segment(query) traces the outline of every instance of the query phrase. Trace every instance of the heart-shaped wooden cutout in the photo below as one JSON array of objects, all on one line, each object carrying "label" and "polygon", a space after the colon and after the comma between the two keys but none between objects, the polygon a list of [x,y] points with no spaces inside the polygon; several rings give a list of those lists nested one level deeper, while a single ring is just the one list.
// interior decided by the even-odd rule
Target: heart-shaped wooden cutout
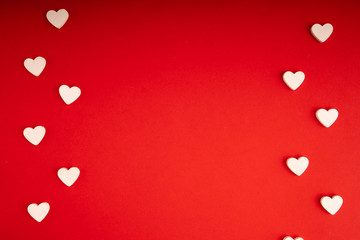
[{"label": "heart-shaped wooden cutout", "polygon": [[46,61],[45,58],[39,56],[34,59],[29,58],[25,59],[24,64],[25,68],[31,73],[35,76],[39,76],[42,72],[44,69],[46,65]]},{"label": "heart-shaped wooden cutout", "polygon": [[292,71],[288,71],[283,74],[283,80],[290,89],[295,90],[302,84],[305,78],[305,74],[301,71],[299,71],[295,73],[291,72]]},{"label": "heart-shaped wooden cutout", "polygon": [[343,198],[337,195],[332,196],[334,197],[325,196],[320,199],[320,202],[324,209],[332,215],[333,215],[338,212],[341,207],[343,203]]},{"label": "heart-shaped wooden cutout", "polygon": [[35,203],[29,205],[27,209],[29,214],[33,218],[37,221],[40,222],[46,217],[50,209],[50,205],[46,202],[44,202],[40,204],[39,205]]},{"label": "heart-shaped wooden cutout", "polygon": [[316,112],[316,117],[320,123],[324,126],[328,128],[337,120],[339,114],[337,110],[335,109],[331,109],[327,110],[323,109],[318,109]]},{"label": "heart-shaped wooden cutout", "polygon": [[81,89],[75,86],[74,86],[70,88],[70,87],[66,85],[62,85],[61,87],[60,85],[59,92],[61,97],[65,103],[69,105],[70,104],[74,102],[74,101],[78,99],[81,94]]},{"label": "heart-shaped wooden cutout", "polygon": [[297,159],[292,157],[287,159],[286,163],[288,167],[292,172],[298,176],[302,175],[305,171],[307,168],[309,164],[309,160],[305,157],[301,157]]},{"label": "heart-shaped wooden cutout", "polygon": [[49,22],[54,26],[59,29],[66,23],[69,17],[69,13],[64,9],[61,9],[57,11],[53,10],[49,10],[46,14],[46,16]]},{"label": "heart-shaped wooden cutout", "polygon": [[329,38],[333,31],[333,26],[330,24],[329,23],[322,25],[318,24],[314,24],[311,28],[311,32],[314,37],[320,42],[324,42]]},{"label": "heart-shaped wooden cutout", "polygon": [[34,128],[29,127],[25,128],[23,132],[24,137],[31,143],[34,145],[38,145],[41,142],[45,135],[46,131],[44,127],[42,126],[38,126]]},{"label": "heart-shaped wooden cutout", "polygon": [[62,168],[57,171],[58,176],[63,183],[69,187],[74,184],[74,183],[78,178],[80,174],[80,170],[76,167],[73,167],[69,169],[65,168]]},{"label": "heart-shaped wooden cutout", "polygon": [[303,238],[299,237],[293,238],[289,236],[285,236],[287,237],[283,238],[283,240],[305,240]]}]

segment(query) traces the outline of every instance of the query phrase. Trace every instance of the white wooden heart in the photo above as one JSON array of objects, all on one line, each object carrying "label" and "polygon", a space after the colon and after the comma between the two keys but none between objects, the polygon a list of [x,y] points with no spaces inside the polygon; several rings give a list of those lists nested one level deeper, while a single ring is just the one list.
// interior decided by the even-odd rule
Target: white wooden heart
[{"label": "white wooden heart", "polygon": [[283,75],[283,80],[290,89],[295,90],[302,84],[305,78],[305,74],[301,71],[294,73],[290,71],[286,71]]},{"label": "white wooden heart", "polygon": [[61,97],[64,101],[68,105],[74,102],[80,96],[81,92],[81,91],[78,87],[74,86],[70,88],[70,87],[66,85],[62,85],[61,87],[60,85],[59,92]]},{"label": "white wooden heart", "polygon": [[49,10],[46,14],[46,16],[49,22],[54,26],[59,29],[65,24],[69,17],[69,14],[65,9],[61,9],[57,11],[51,10]]},{"label": "white wooden heart", "polygon": [[287,236],[282,239],[284,240],[304,240],[304,239],[300,237],[296,237],[295,239],[289,236]]},{"label": "white wooden heart", "polygon": [[40,204],[39,205],[34,203],[29,205],[27,209],[30,216],[34,218],[36,221],[40,222],[45,218],[48,213],[50,209],[50,205],[46,202],[44,202]]},{"label": "white wooden heart", "polygon": [[321,43],[325,41],[329,38],[333,31],[333,27],[331,24],[327,23],[323,25],[323,26],[319,24],[314,24],[311,28],[311,32],[314,37]]},{"label": "white wooden heart", "polygon": [[45,58],[39,56],[34,59],[29,58],[25,59],[24,64],[25,68],[31,73],[36,76],[39,76],[42,72],[44,69],[46,65],[46,61]]},{"label": "white wooden heart", "polygon": [[339,114],[337,110],[335,109],[331,109],[327,110],[323,109],[318,109],[316,112],[316,117],[320,123],[324,126],[328,128],[329,127],[337,120]]},{"label": "white wooden heart", "polygon": [[341,207],[343,203],[343,201],[342,197],[338,196],[339,195],[334,195],[332,198],[327,196],[322,197],[320,200],[320,202],[324,209],[330,213],[332,215],[333,215],[337,212],[338,212]]},{"label": "white wooden heart", "polygon": [[297,159],[292,157],[287,159],[286,163],[288,167],[292,172],[298,176],[302,175],[305,171],[307,168],[309,164],[309,160],[305,157],[301,157]]},{"label": "white wooden heart", "polygon": [[62,168],[57,171],[58,176],[63,183],[69,187],[74,184],[74,183],[78,178],[80,174],[80,170],[76,167],[73,167],[69,169],[65,168]]},{"label": "white wooden heart", "polygon": [[38,145],[42,140],[44,137],[46,132],[45,127],[41,126],[37,126],[34,128],[28,127],[24,129],[23,134],[26,139],[31,143],[34,145]]}]

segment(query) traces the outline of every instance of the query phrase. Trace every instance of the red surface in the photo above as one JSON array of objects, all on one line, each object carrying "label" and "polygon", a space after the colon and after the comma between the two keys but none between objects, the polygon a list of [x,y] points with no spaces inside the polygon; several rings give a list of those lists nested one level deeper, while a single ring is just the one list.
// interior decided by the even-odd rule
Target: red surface
[{"label": "red surface", "polygon": [[[287,235],[313,239],[331,240],[352,239],[360,235],[359,145],[360,139],[360,54],[359,1],[340,1],[336,4],[329,1],[283,1],[213,2],[97,1],[0,1],[1,47],[1,86],[0,90],[1,126],[0,180],[1,184],[0,239],[57,239],[198,240],[281,239]],[[336,215],[330,215],[319,205],[320,196],[338,194],[344,198],[344,205]],[[334,34],[324,43],[317,42],[309,32],[311,24],[329,22],[334,26]],[[286,158],[303,156],[310,158],[309,168],[300,178],[292,174],[285,165]],[[328,130],[314,118],[317,108],[335,108],[339,110],[339,118]],[[48,10],[66,8],[71,16],[62,29],[58,30],[47,21],[45,15]],[[59,180],[56,173],[59,168],[77,166],[82,171],[78,180],[70,189]],[[59,98],[58,87],[63,84],[81,87],[82,95],[76,102],[68,106]],[[291,91],[283,82],[281,76],[286,70],[306,72],[306,80],[296,91]],[[45,125],[47,133],[40,145],[34,147],[22,135],[23,128]],[[47,58],[47,65],[40,77],[34,77],[23,67],[23,60],[40,56]],[[39,224],[26,213],[28,204],[48,202],[51,207],[48,216]]]}]

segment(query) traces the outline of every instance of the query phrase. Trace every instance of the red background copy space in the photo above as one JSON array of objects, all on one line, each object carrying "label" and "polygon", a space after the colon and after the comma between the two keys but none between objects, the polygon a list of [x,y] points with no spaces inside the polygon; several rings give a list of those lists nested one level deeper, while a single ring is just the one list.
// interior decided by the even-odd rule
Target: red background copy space
[{"label": "red background copy space", "polygon": [[[287,235],[313,239],[331,240],[352,239],[360,235],[359,145],[360,139],[360,48],[359,1],[223,1],[0,1],[1,82],[0,95],[1,119],[0,184],[1,188],[0,211],[0,239],[96,239],[149,240],[250,240],[281,239]],[[310,161],[309,167],[301,177],[294,176],[284,164],[287,157],[307,156]],[[314,118],[317,108],[336,108],[339,112],[339,119],[328,130]],[[344,197],[344,205],[333,217],[321,207],[319,200],[322,196],[335,194]],[[45,17],[47,10],[65,8],[70,14],[69,21],[59,30],[52,26]],[[335,31],[325,43],[318,43],[309,31],[312,24],[330,22]],[[77,166],[82,174],[70,189],[59,180],[56,173],[59,168]],[[22,135],[23,128],[44,125],[48,133],[38,146],[33,146]],[[40,224],[27,214],[28,204],[48,201],[51,211]],[[39,56],[46,58],[47,66],[39,78],[32,75],[23,67],[23,60]],[[282,72],[289,71],[304,71],[306,79],[296,91],[290,90],[282,80]],[[59,96],[58,89],[62,84],[79,87],[82,91],[80,98],[71,105],[66,105]]]}]

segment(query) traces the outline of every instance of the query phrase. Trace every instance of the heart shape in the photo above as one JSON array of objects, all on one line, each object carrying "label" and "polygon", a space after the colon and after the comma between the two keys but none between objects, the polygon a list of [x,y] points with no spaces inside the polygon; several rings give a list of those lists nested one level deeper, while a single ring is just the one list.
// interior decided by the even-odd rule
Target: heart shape
[{"label": "heart shape", "polygon": [[23,132],[24,137],[31,143],[34,145],[38,145],[41,142],[45,135],[46,131],[44,127],[42,126],[38,126],[34,128],[29,127],[25,128]]},{"label": "heart shape", "polygon": [[60,85],[59,92],[61,97],[64,101],[68,105],[74,102],[80,96],[81,92],[81,91],[78,87],[74,86],[70,88],[70,87],[66,85],[62,85],[61,87]]},{"label": "heart shape", "polygon": [[288,167],[292,172],[298,176],[302,175],[307,168],[309,164],[309,160],[305,157],[301,157],[297,159],[292,157],[287,159],[286,163]]},{"label": "heart shape", "polygon": [[295,90],[302,84],[305,78],[305,74],[301,71],[299,71],[295,73],[291,72],[292,71],[288,71],[283,74],[283,79],[286,84],[290,89]]},{"label": "heart shape", "polygon": [[287,236],[282,240],[304,240],[304,239],[300,237],[296,237],[295,239],[291,237]]},{"label": "heart shape", "polygon": [[39,56],[34,59],[29,58],[25,59],[24,64],[25,68],[31,73],[36,76],[39,76],[42,72],[44,69],[46,65],[46,60],[42,57]]},{"label": "heart shape", "polygon": [[298,237],[294,238],[287,236],[286,238],[285,236],[283,240],[305,240],[301,237]]},{"label": "heart shape", "polygon": [[323,109],[318,109],[316,112],[316,117],[320,123],[324,126],[328,128],[329,127],[335,122],[338,117],[339,113],[338,112],[336,109],[331,109],[327,110]]},{"label": "heart shape", "polygon": [[76,167],[73,167],[69,169],[65,168],[62,168],[57,171],[58,176],[63,183],[69,187],[74,184],[75,180],[76,181],[80,174],[80,170]]},{"label": "heart shape", "polygon": [[48,213],[50,209],[50,205],[46,202],[44,202],[40,204],[39,205],[34,203],[29,205],[27,209],[30,216],[34,218],[36,221],[40,222],[45,218]]},{"label": "heart shape", "polygon": [[337,212],[338,212],[341,207],[343,203],[343,201],[342,197],[338,196],[339,195],[334,195],[332,198],[325,196],[320,199],[320,202],[324,209],[332,215],[333,215]]},{"label": "heart shape", "polygon": [[320,42],[324,42],[329,38],[333,31],[333,27],[331,24],[327,23],[328,24],[324,24],[323,26],[319,24],[314,24],[311,28],[311,32],[314,37]]},{"label": "heart shape", "polygon": [[46,16],[49,22],[54,26],[59,29],[65,24],[69,17],[69,13],[64,9],[61,9],[57,11],[53,10],[49,10],[46,14]]}]

